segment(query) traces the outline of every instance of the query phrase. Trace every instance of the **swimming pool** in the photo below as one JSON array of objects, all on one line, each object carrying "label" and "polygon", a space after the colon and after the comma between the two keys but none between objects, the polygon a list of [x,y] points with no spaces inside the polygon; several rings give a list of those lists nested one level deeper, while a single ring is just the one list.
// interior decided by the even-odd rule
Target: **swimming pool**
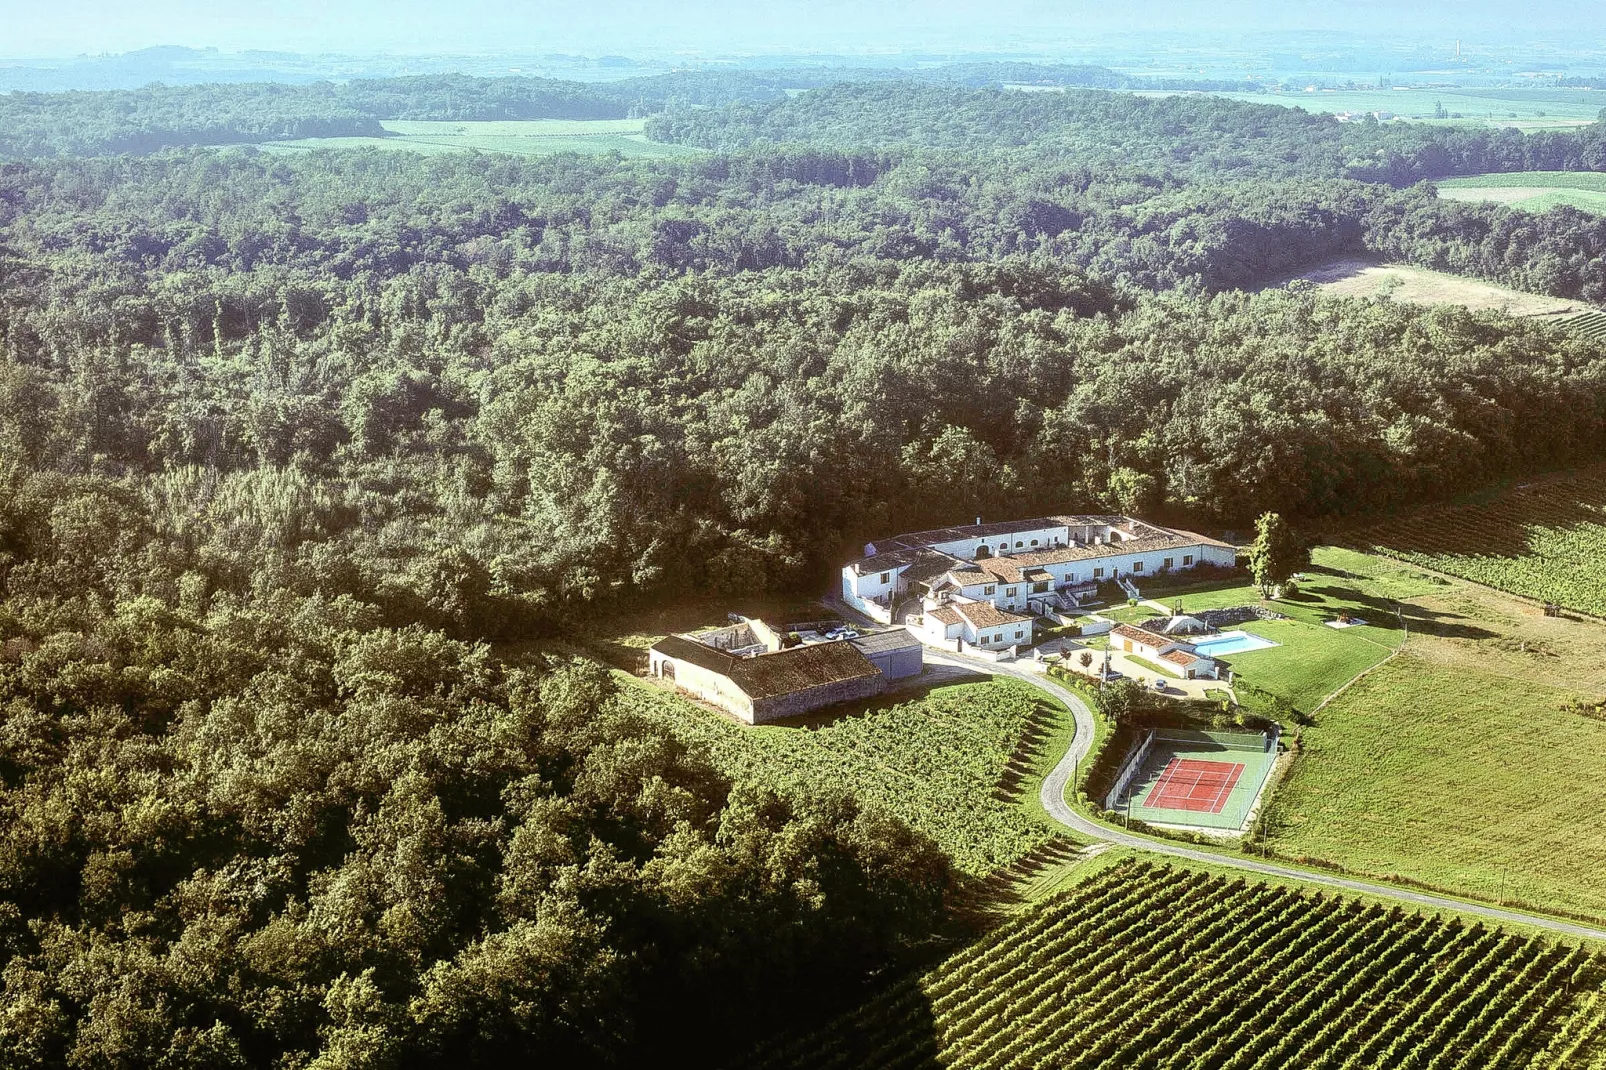
[{"label": "swimming pool", "polygon": [[1192,643],[1197,653],[1210,657],[1216,657],[1279,646],[1280,644],[1251,633],[1238,630],[1223,633]]}]

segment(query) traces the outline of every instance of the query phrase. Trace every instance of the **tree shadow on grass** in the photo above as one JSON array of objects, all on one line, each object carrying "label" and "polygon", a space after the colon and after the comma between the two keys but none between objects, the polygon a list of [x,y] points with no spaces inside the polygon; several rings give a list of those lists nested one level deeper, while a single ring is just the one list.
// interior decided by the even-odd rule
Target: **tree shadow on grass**
[{"label": "tree shadow on grass", "polygon": [[[1310,593],[1330,602],[1338,603],[1348,612],[1363,619],[1367,625],[1387,631],[1400,631],[1402,626],[1398,610],[1404,613],[1407,629],[1447,637],[1479,640],[1495,638],[1499,633],[1477,624],[1464,615],[1452,611],[1435,609],[1415,603],[1402,603],[1396,600],[1369,594],[1352,587],[1333,585],[1307,587]],[[1335,615],[1341,606],[1334,606]]]}]

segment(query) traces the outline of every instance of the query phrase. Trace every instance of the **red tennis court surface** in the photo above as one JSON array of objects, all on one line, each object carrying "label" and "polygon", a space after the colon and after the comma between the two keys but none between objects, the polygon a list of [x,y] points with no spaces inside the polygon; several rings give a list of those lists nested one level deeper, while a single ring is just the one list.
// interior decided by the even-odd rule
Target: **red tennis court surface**
[{"label": "red tennis court surface", "polygon": [[1190,759],[1172,758],[1142,804],[1146,807],[1213,813],[1221,813],[1244,768],[1243,764]]}]

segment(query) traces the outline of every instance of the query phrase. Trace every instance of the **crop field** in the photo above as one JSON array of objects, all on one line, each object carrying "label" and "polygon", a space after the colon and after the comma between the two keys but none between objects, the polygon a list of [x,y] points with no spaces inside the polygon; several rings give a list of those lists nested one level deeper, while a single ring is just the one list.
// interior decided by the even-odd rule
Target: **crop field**
[{"label": "crop field", "polygon": [[1355,540],[1388,554],[1493,587],[1600,616],[1606,616],[1606,465],[1513,487],[1482,502],[1433,508],[1372,527],[1354,535]]},{"label": "crop field", "polygon": [[1020,858],[1049,839],[1049,832],[1021,805],[999,789],[1024,734],[1051,719],[1055,709],[1041,693],[1022,683],[1002,679],[938,687],[919,697],[875,704],[865,711],[792,725],[743,726],[681,698],[640,688],[641,704],[651,715],[668,719],[677,736],[708,748],[716,764],[732,776],[812,790],[847,788],[863,800],[902,817],[937,841],[963,871],[979,877]]},{"label": "crop field", "polygon": [[[1401,87],[1360,90],[1329,90],[1215,94],[1242,101],[1302,108],[1308,112],[1333,114],[1386,112],[1398,119],[1442,124],[1514,127],[1526,130],[1576,127],[1595,122],[1602,106],[1598,93],[1582,90],[1550,89],[1502,89]],[[1435,118],[1439,105],[1448,114],[1443,118]]]},{"label": "crop field", "polygon": [[449,121],[386,121],[381,124],[392,136],[372,137],[311,138],[292,141],[271,142],[263,146],[268,151],[289,152],[345,148],[377,148],[433,154],[472,151],[511,153],[523,155],[551,155],[568,152],[587,154],[619,153],[631,157],[657,157],[694,154],[701,150],[649,141],[644,134],[644,119],[613,120],[550,120],[461,122]]},{"label": "crop field", "polygon": [[1537,212],[1564,205],[1595,214],[1606,214],[1606,174],[1591,172],[1567,172],[1538,171],[1486,174],[1439,180],[1436,184],[1442,199],[1497,203]]},{"label": "crop field", "polygon": [[1599,951],[1390,907],[1195,871],[1128,861],[1104,870],[948,959],[922,976],[906,980],[820,1030],[776,1042],[741,1063],[770,1070],[824,1070],[828,1068],[1159,1068],[1163,1070],[1266,1070],[1296,1066],[1312,1070],[1415,1067],[1430,1070],[1587,1067],[1602,1050],[1599,993],[1606,965]]},{"label": "crop field", "polygon": [[1296,276],[1314,283],[1326,293],[1336,296],[1359,297],[1384,297],[1420,305],[1457,304],[1472,310],[1499,310],[1518,317],[1561,316],[1590,311],[1588,306],[1575,301],[1530,294],[1492,283],[1400,264],[1377,263],[1347,256]]}]

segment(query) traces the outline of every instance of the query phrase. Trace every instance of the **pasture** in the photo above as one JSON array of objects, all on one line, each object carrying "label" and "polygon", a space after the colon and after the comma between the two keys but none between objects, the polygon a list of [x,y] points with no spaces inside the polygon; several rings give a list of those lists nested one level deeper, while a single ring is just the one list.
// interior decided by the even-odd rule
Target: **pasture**
[{"label": "pasture", "polygon": [[701,150],[650,141],[645,137],[645,119],[622,119],[618,120],[386,121],[381,124],[391,136],[371,137],[312,138],[268,143],[263,146],[266,151],[289,152],[350,148],[376,148],[433,154],[474,151],[544,156],[570,152],[585,154],[617,153],[633,157],[659,157],[695,154]]},{"label": "pasture", "polygon": [[740,1063],[765,1070],[813,1070],[826,1067],[1079,1068],[1375,1068],[1410,1066],[1504,1070],[1530,1066],[1586,1066],[1602,1048],[1599,986],[1606,974],[1601,951],[1392,907],[1188,869],[1125,860],[1087,876],[1074,888],[1013,919],[923,974],[900,981],[823,1028],[775,1040]]},{"label": "pasture", "polygon": [[626,692],[646,715],[665,720],[677,736],[708,751],[717,766],[733,777],[808,791],[847,789],[868,804],[898,815],[936,840],[962,871],[978,878],[1019,859],[1048,841],[1052,833],[1020,798],[1019,776],[1031,763],[1022,742],[1045,735],[1065,711],[1030,686],[1007,679],[978,677],[918,694],[886,697],[865,709],[815,716],[793,724],[744,726],[681,697],[643,685]]},{"label": "pasture", "polygon": [[1494,173],[1439,180],[1436,184],[1441,199],[1502,204],[1537,212],[1564,205],[1595,214],[1606,214],[1606,174],[1591,172],[1566,172],[1536,171],[1532,172]]},{"label": "pasture", "polygon": [[1400,264],[1379,263],[1347,256],[1306,272],[1296,278],[1312,282],[1324,292],[1335,296],[1391,299],[1420,305],[1457,304],[1474,311],[1495,310],[1519,317],[1560,317],[1589,311],[1589,307],[1579,302],[1531,294],[1492,283]]}]

